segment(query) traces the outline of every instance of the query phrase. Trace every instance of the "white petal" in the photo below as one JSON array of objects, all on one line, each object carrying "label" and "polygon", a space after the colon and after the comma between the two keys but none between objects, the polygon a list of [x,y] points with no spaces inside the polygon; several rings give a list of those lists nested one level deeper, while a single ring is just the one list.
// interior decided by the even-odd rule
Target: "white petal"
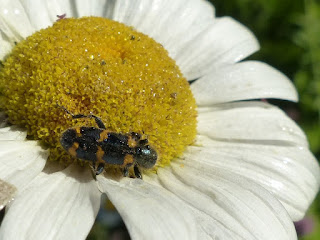
[{"label": "white petal", "polygon": [[0,34],[0,60],[3,61],[5,57],[6,57],[8,53],[9,54],[12,48],[12,44],[8,41],[4,40]]},{"label": "white petal", "polygon": [[22,0],[21,2],[24,7],[27,14],[33,27],[38,30],[45,28],[52,25],[58,18],[57,15],[61,15],[66,14],[66,17],[74,17],[74,9],[72,5],[71,1],[59,0]]},{"label": "white petal", "polygon": [[13,43],[14,41],[18,42],[30,35],[34,32],[34,30],[30,23],[28,18],[24,10],[24,9],[19,0],[0,0],[0,27],[1,31],[5,34],[7,40]]},{"label": "white petal", "polygon": [[291,146],[284,146],[256,144],[223,142],[209,140],[202,136],[198,145],[202,147],[189,147],[184,156],[186,160],[181,163],[192,166],[200,164],[203,171],[213,171],[226,170],[234,174],[240,175],[257,183],[272,193],[284,206],[290,215],[293,221],[301,220],[314,198],[319,189],[320,181],[320,170],[319,165],[314,157],[306,148],[302,148]]},{"label": "white petal", "polygon": [[115,2],[111,0],[82,0],[80,1],[75,1],[76,15],[77,17],[90,16],[98,16],[103,17],[101,16],[107,17],[109,11],[113,9],[113,4],[114,6]]},{"label": "white petal", "polygon": [[198,104],[199,105],[206,105],[234,101],[252,99],[271,98],[284,99],[294,101],[298,101],[298,96],[294,86],[290,80],[282,73],[266,64],[261,62],[248,61],[232,65],[219,66],[213,70],[207,75],[199,79],[190,86]]},{"label": "white petal", "polygon": [[199,134],[208,136],[213,139],[219,140],[239,142],[247,142],[265,144],[280,144],[304,146],[309,146],[305,135],[301,129],[282,111],[276,107],[262,102],[238,102],[236,103],[225,104],[212,108],[207,108],[205,112],[201,112],[201,107],[200,109],[198,119],[198,132]]},{"label": "white petal", "polygon": [[0,140],[19,140],[21,141],[26,139],[27,133],[27,132],[20,129],[19,127],[15,126],[12,126],[8,127],[0,128]]},{"label": "white petal", "polygon": [[33,27],[37,30],[44,28],[45,28],[50,25],[52,21],[50,19],[47,7],[46,8],[47,1],[39,0],[23,0],[21,2],[24,7],[27,14]]},{"label": "white petal", "polygon": [[101,194],[98,190],[96,184],[87,168],[69,167],[65,171],[47,175],[49,174],[42,173],[34,179],[30,185],[20,194],[17,197],[5,216],[0,229],[0,239],[31,239],[35,240],[52,239],[68,240],[77,239],[85,239],[93,224],[99,208]]},{"label": "white petal", "polygon": [[124,178],[119,182],[107,179],[101,176],[98,176],[99,185],[101,190],[107,194],[109,198],[116,207],[126,224],[132,239],[151,239],[155,240],[159,239],[197,239],[196,222],[192,215],[186,210],[186,206],[183,206],[183,202],[171,193],[167,191],[163,188],[138,179],[132,179]]},{"label": "white petal", "polygon": [[12,201],[14,196],[15,196],[17,191],[16,187],[11,184],[4,181],[0,179],[0,209],[1,211],[4,207],[6,205],[11,201]]},{"label": "white petal", "polygon": [[[165,169],[158,169],[158,175],[163,186],[178,196],[191,206],[193,214],[200,226],[199,227],[207,234],[207,238],[214,239],[246,239],[273,240],[296,239],[296,234],[291,220],[282,206],[272,195],[257,185],[231,172],[218,170],[204,171],[199,163],[199,168],[195,168],[177,163],[173,163],[172,171]],[[216,231],[217,227],[221,231]]]},{"label": "white petal", "polygon": [[[150,28],[153,32],[154,38],[161,43],[168,50],[171,57],[175,59],[177,54],[188,44],[195,39],[205,31],[215,20],[215,11],[214,7],[211,3],[207,1],[189,0],[180,1],[180,2],[175,11],[172,7],[173,7],[172,1],[167,2],[170,4],[160,10],[162,11],[161,16],[162,16],[171,10],[172,11],[166,20],[163,24],[161,32],[160,32],[153,26],[149,24]],[[157,16],[158,20],[160,18]]]},{"label": "white petal", "polygon": [[181,49],[180,49],[178,53],[174,58],[181,69],[182,72],[189,81],[203,76],[211,70],[226,63],[235,63],[247,57],[259,49],[259,45],[253,34],[243,25],[229,17],[224,17],[215,20],[212,24],[194,39],[193,39]]},{"label": "white petal", "polygon": [[16,186],[20,190],[25,186],[42,171],[46,162],[49,152],[43,149],[38,145],[37,141],[19,141],[1,140],[0,143],[0,178]]}]

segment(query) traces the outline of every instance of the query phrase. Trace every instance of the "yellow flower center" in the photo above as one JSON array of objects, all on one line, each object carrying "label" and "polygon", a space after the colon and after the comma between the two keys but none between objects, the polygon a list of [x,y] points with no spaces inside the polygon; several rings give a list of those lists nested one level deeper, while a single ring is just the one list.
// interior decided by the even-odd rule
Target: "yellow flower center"
[{"label": "yellow flower center", "polygon": [[77,126],[90,126],[97,127],[93,119],[73,119],[60,106],[65,108],[74,114],[93,114],[100,117],[110,131],[121,133],[135,132],[144,134],[160,156],[156,166],[162,166],[168,164],[172,159],[181,155],[186,146],[193,143],[196,133],[196,105],[188,84],[178,68],[163,47],[147,36],[123,24],[106,19],[95,17],[87,17],[78,19],[63,19],[57,22],[51,27],[39,31],[17,44],[10,55],[6,58],[0,71],[0,107],[6,111],[12,124],[16,124],[26,128],[30,137],[34,139],[40,139],[50,147],[50,158],[68,163],[75,160],[63,150],[59,142],[62,132],[69,128]]}]

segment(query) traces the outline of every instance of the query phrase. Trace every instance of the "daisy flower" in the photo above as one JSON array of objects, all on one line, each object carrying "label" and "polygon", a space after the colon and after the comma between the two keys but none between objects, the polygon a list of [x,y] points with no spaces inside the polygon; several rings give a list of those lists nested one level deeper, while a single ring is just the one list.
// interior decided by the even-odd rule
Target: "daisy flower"
[{"label": "daisy flower", "polygon": [[[288,78],[267,64],[255,61],[241,61],[260,48],[256,38],[246,27],[229,17],[215,18],[214,7],[205,0],[69,0],[0,0],[0,55],[2,62],[0,73],[0,106],[1,110],[0,147],[1,206],[8,205],[0,230],[0,239],[85,239],[93,224],[99,208],[101,194],[105,193],[115,206],[124,220],[132,239],[297,239],[293,221],[301,220],[318,190],[320,173],[318,163],[308,149],[308,143],[304,132],[278,108],[254,99],[271,98],[297,101],[296,90]],[[68,152],[63,149],[59,141],[63,132],[70,128],[75,130],[82,126],[98,128],[92,118],[73,119],[70,114],[97,115],[110,131],[125,137],[127,133],[135,132],[148,141],[159,157],[154,167],[147,169],[139,168],[144,179],[123,177],[123,169],[116,164],[107,164],[100,175],[94,176],[91,163],[72,157],[81,148],[84,152],[89,149],[78,145]],[[136,175],[130,167],[129,176]]]}]

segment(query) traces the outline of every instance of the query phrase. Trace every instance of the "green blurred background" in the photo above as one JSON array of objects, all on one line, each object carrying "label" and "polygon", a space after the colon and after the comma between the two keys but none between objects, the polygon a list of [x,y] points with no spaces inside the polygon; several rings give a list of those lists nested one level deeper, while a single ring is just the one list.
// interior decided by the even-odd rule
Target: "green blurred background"
[{"label": "green blurred background", "polygon": [[[217,16],[231,16],[245,25],[252,30],[257,37],[261,45],[261,50],[250,57],[250,59],[260,60],[269,64],[275,67],[287,75],[295,84],[299,92],[300,100],[297,104],[284,101],[270,101],[274,104],[278,105],[302,127],[306,133],[310,142],[310,146],[312,151],[319,160],[320,158],[320,1],[308,0],[211,0],[215,7]],[[123,223],[114,210],[103,213],[99,214],[98,220],[94,226],[88,239],[130,239],[127,233]],[[304,240],[320,240],[320,227],[319,223],[320,209],[320,200],[318,196],[308,213],[306,224],[310,226],[310,219],[313,225],[313,232],[298,238]]]}]

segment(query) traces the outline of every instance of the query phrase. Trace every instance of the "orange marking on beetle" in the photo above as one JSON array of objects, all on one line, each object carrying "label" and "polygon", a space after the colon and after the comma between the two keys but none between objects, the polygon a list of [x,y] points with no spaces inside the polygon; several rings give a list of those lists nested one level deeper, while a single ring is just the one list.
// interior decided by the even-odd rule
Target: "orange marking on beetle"
[{"label": "orange marking on beetle", "polygon": [[77,127],[73,129],[76,131],[76,136],[79,137],[82,135],[81,132],[81,128],[80,127]]},{"label": "orange marking on beetle", "polygon": [[101,158],[103,157],[105,153],[100,146],[97,147],[98,149],[96,153],[97,164],[98,163],[105,163],[105,161]]},{"label": "orange marking on beetle", "polygon": [[72,156],[76,157],[77,153],[76,152],[77,148],[78,150],[79,144],[78,142],[74,142],[72,146],[72,148],[71,146],[68,150],[68,153]]},{"label": "orange marking on beetle", "polygon": [[134,159],[132,155],[128,154],[126,154],[124,158],[124,161],[122,165],[120,166],[124,167],[128,165],[129,163],[129,165],[134,163]]},{"label": "orange marking on beetle", "polygon": [[129,136],[128,141],[128,145],[131,149],[132,148],[136,147],[138,143],[137,140],[136,140],[131,136]]},{"label": "orange marking on beetle", "polygon": [[108,133],[111,132],[107,130],[103,130],[100,134],[99,142],[100,140],[100,142],[108,138]]}]

